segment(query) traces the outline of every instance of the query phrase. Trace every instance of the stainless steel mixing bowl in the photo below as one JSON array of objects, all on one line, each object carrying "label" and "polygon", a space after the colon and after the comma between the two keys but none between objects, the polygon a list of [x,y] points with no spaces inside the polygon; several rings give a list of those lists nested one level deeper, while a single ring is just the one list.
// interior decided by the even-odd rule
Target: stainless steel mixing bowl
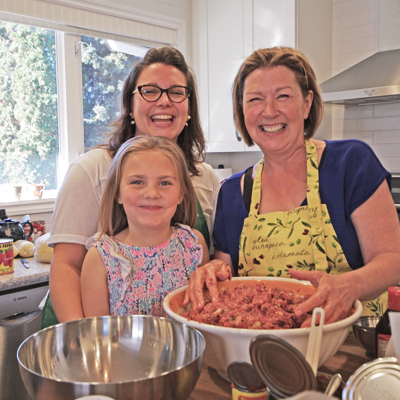
[{"label": "stainless steel mixing bowl", "polygon": [[88,318],[56,325],[33,334],[20,345],[17,354],[21,375],[27,390],[33,400],[72,400],[91,395],[104,395],[116,400],[160,399],[171,400],[184,400],[188,399],[196,384],[201,371],[205,346],[205,340],[200,332],[188,326],[163,318],[138,316],[113,316]]},{"label": "stainless steel mixing bowl", "polygon": [[362,316],[354,322],[352,329],[356,338],[359,343],[366,351],[367,357],[372,358],[376,358],[376,343],[375,332],[376,326],[380,319],[380,316]]}]

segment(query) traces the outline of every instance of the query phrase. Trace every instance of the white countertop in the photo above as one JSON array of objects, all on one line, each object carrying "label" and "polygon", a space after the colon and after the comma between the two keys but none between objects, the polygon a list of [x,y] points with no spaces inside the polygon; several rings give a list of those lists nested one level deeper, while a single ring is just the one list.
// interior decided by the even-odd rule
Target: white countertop
[{"label": "white countertop", "polygon": [[26,258],[27,263],[28,261],[29,268],[25,268],[22,263],[19,257],[14,259],[14,273],[2,275],[0,275],[0,290],[12,289],[17,287],[24,286],[47,281],[49,280],[50,264],[40,263],[35,261],[34,257]]}]

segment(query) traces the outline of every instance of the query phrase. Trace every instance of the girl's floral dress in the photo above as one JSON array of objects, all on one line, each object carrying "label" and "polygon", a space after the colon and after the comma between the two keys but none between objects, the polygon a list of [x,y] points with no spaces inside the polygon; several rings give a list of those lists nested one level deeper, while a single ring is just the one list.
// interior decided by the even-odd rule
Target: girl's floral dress
[{"label": "girl's floral dress", "polygon": [[125,244],[112,237],[104,235],[98,240],[98,234],[89,239],[86,244],[87,249],[93,246],[99,251],[107,271],[110,308],[111,315],[118,315],[137,314],[159,316],[164,316],[162,303],[166,295],[175,289],[188,284],[191,273],[202,263],[202,248],[190,227],[177,223],[172,229],[172,235],[168,241],[156,247],[137,247]]}]

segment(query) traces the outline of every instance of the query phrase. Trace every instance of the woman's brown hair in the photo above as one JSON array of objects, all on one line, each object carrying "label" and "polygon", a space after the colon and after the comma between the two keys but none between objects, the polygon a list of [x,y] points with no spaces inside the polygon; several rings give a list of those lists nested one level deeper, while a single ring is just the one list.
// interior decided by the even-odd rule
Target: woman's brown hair
[{"label": "woman's brown hair", "polygon": [[135,125],[131,125],[131,112],[133,92],[137,87],[137,81],[142,71],[147,67],[155,63],[159,63],[175,67],[182,72],[186,79],[187,85],[190,89],[189,104],[189,110],[190,120],[178,137],[177,142],[184,154],[190,173],[194,175],[199,175],[196,165],[199,161],[204,161],[205,141],[202,129],[201,129],[198,104],[198,96],[195,78],[193,74],[180,51],[170,46],[166,46],[161,48],[153,48],[148,51],[141,62],[138,62],[125,80],[121,94],[122,98],[121,111],[120,115],[113,125],[115,130],[110,134],[110,138],[108,142],[108,150],[113,158],[123,143],[135,136]]},{"label": "woman's brown hair", "polygon": [[237,129],[248,146],[252,146],[254,142],[247,130],[245,123],[243,111],[243,89],[246,78],[254,71],[261,68],[271,68],[279,66],[285,66],[294,72],[297,81],[301,89],[304,99],[309,93],[310,89],[313,93],[313,100],[308,117],[304,122],[304,136],[306,139],[310,138],[314,135],[320,124],[323,116],[324,108],[322,98],[315,74],[306,56],[300,52],[290,47],[273,47],[254,51],[242,64],[235,78],[233,86],[233,105],[234,119]]},{"label": "woman's brown hair", "polygon": [[120,147],[113,159],[104,191],[100,204],[99,215],[100,235],[106,234],[112,237],[128,227],[127,217],[122,204],[118,203],[120,183],[125,162],[128,157],[134,157],[136,153],[141,152],[150,151],[162,153],[170,159],[173,164],[179,179],[183,200],[177,207],[177,209],[172,219],[171,224],[180,223],[194,227],[197,221],[197,205],[195,193],[182,150],[172,141],[163,137],[139,136],[127,140]]}]

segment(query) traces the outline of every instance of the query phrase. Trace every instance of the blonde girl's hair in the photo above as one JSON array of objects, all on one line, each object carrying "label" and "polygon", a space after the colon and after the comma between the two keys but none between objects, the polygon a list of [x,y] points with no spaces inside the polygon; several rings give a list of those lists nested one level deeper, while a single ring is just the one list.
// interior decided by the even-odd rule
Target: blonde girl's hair
[{"label": "blonde girl's hair", "polygon": [[128,157],[134,157],[136,153],[149,151],[158,152],[168,157],[174,165],[179,181],[181,189],[182,201],[177,207],[177,209],[171,221],[171,226],[178,222],[187,225],[193,228],[197,221],[197,204],[196,197],[185,159],[182,151],[177,144],[166,138],[162,137],[138,136],[127,140],[119,149],[113,159],[106,184],[100,204],[99,217],[100,235],[106,234],[110,236],[114,236],[123,230],[128,227],[127,217],[122,204],[118,204],[120,182],[122,177],[123,168]]},{"label": "blonde girl's hair", "polygon": [[315,73],[305,55],[299,51],[289,47],[273,47],[254,51],[242,64],[235,78],[233,85],[233,109],[235,125],[247,145],[252,146],[254,142],[246,128],[243,111],[243,89],[246,78],[254,71],[261,68],[271,68],[279,66],[285,66],[294,72],[296,80],[300,87],[303,97],[306,98],[310,89],[313,93],[313,100],[308,117],[304,122],[304,136],[307,140],[314,135],[320,125],[324,111],[324,106],[319,86],[317,82]]}]

